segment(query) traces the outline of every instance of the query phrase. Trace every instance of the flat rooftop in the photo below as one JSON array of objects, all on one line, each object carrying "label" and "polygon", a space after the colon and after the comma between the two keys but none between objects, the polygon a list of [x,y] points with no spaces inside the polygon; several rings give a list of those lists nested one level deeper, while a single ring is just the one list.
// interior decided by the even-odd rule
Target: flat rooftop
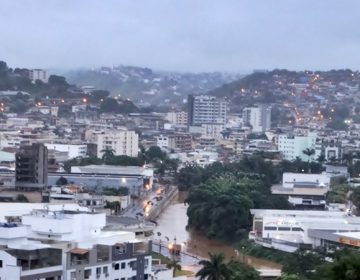
[{"label": "flat rooftop", "polygon": [[302,195],[307,196],[305,195],[318,196],[324,196],[329,190],[329,188],[325,187],[308,187],[310,186],[304,187],[285,188],[280,185],[276,185],[271,188],[272,194],[285,195]]},{"label": "flat rooftop", "polygon": [[109,174],[128,175],[144,175],[145,170],[146,171],[152,171],[152,169],[146,168],[139,166],[120,166],[100,165],[90,165],[86,166],[75,166],[71,167],[71,173],[82,173],[105,174]]}]

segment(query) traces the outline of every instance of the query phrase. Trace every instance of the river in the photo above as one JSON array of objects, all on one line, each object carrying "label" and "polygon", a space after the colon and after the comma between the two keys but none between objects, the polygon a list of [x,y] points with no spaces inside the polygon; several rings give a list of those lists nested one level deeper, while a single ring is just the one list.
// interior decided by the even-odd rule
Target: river
[{"label": "river", "polygon": [[233,257],[244,262],[257,269],[279,269],[280,265],[269,261],[248,256],[237,256],[233,247],[215,240],[210,240],[203,235],[191,230],[190,231],[186,230],[187,220],[188,220],[186,212],[187,208],[183,203],[187,193],[185,192],[179,192],[178,196],[160,215],[157,220],[158,225],[154,237],[154,241],[157,242],[161,241],[163,244],[169,242],[167,241],[174,242],[174,238],[176,238],[176,244],[182,244],[183,249],[182,250],[192,255],[198,256],[200,258],[208,258],[208,252],[222,252],[228,260]]}]

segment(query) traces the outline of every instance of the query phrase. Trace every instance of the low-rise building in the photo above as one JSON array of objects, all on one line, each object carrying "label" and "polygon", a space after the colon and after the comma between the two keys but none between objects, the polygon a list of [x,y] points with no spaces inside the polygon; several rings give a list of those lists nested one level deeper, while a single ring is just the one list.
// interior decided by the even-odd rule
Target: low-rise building
[{"label": "low-rise building", "polygon": [[351,243],[350,239],[357,239],[360,235],[360,217],[350,216],[347,212],[331,211],[311,211],[252,209],[251,213],[253,216],[253,225],[249,237],[262,246],[288,252],[293,252],[301,248],[308,248],[325,247],[333,244],[337,245],[346,244],[351,246],[360,247],[360,242]]},{"label": "low-rise building", "polygon": [[65,205],[63,210],[35,209],[21,217],[22,224],[10,224],[6,223],[0,225],[0,265],[0,279],[18,280],[31,279],[98,279],[102,280],[109,279],[131,279],[140,280],[151,279],[152,273],[151,242],[135,239],[135,232],[115,231],[103,231],[106,224],[105,214],[86,211],[75,211],[65,210]]},{"label": "low-rise building", "polygon": [[86,157],[87,155],[87,145],[77,144],[67,144],[49,143],[45,143],[45,147],[46,146],[48,150],[52,150],[60,152],[64,152],[67,153],[67,159],[71,159],[79,157]]}]

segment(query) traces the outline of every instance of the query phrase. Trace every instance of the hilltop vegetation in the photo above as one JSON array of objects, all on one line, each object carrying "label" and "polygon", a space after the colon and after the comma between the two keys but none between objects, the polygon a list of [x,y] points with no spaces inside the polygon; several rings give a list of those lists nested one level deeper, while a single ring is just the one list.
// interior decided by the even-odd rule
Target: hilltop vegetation
[{"label": "hilltop vegetation", "polygon": [[147,68],[128,66],[119,66],[115,67],[103,67],[99,69],[91,70],[72,71],[67,74],[68,81],[83,86],[92,86],[110,91],[112,95],[120,96],[125,98],[129,98],[133,101],[159,105],[165,105],[163,104],[173,105],[173,101],[182,103],[183,99],[189,94],[205,93],[240,77],[240,75],[226,74],[217,72],[211,73],[186,73],[164,72],[157,71]]},{"label": "hilltop vegetation", "polygon": [[[313,71],[292,71],[276,69],[272,71],[256,72],[234,81],[223,85],[209,92],[209,94],[229,99],[232,110],[236,111],[239,107],[239,104],[246,106],[258,103],[308,102],[312,102],[316,103],[323,99],[330,102],[337,102],[339,107],[346,105],[348,101],[353,99],[354,95],[359,93],[350,88],[360,86],[360,78],[359,73],[349,70]],[[339,91],[343,96],[341,101],[336,98]]]},{"label": "hilltop vegetation", "polygon": [[[75,85],[69,84],[65,77],[56,75],[50,75],[47,82],[39,80],[32,82],[29,77],[29,69],[23,68],[10,68],[4,61],[0,61],[0,91],[14,91],[19,93],[11,96],[0,96],[0,100],[4,105],[8,112],[24,113],[36,104],[47,105],[56,105],[62,108],[61,112],[65,111],[69,112],[71,105],[75,105],[84,101],[87,104],[97,107],[100,112],[122,114],[126,114],[140,111],[130,100],[109,97],[110,92],[105,90],[94,90],[86,95],[83,90]],[[59,102],[51,99],[63,99]]]}]

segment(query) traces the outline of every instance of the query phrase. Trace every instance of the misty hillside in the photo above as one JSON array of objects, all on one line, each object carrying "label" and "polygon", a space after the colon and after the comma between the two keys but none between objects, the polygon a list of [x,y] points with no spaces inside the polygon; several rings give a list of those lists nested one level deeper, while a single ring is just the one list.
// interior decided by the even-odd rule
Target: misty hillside
[{"label": "misty hillside", "polygon": [[237,111],[240,107],[260,103],[272,103],[295,102],[297,103],[324,100],[339,102],[338,97],[339,94],[346,96],[348,101],[353,102],[359,99],[360,76],[358,71],[347,70],[315,71],[300,71],[274,70],[268,71],[256,72],[229,83],[223,85],[209,92],[209,94],[228,99],[230,106],[233,111]]},{"label": "misty hillside", "polygon": [[185,73],[165,72],[155,71],[148,68],[144,68],[128,66],[120,66],[116,67],[103,67],[99,69],[91,70],[70,71],[66,76],[69,81],[79,86],[92,86],[96,89],[102,89],[109,90],[113,96],[119,94],[123,97],[129,98],[135,102],[140,102],[154,104],[170,104],[176,102],[180,102],[190,94],[196,94],[205,93],[237,79],[241,76],[234,74],[227,74],[218,72],[210,73]]}]

